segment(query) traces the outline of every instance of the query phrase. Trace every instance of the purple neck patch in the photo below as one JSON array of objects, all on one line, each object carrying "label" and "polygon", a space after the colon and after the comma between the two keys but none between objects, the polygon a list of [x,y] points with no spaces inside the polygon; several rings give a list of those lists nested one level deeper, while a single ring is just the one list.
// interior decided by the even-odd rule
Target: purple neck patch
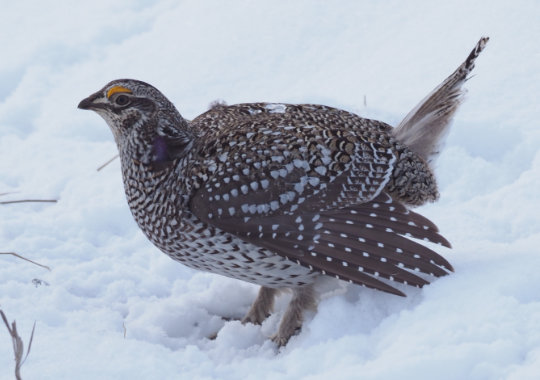
[{"label": "purple neck patch", "polygon": [[160,136],[157,136],[154,140],[152,149],[153,157],[153,161],[156,162],[161,162],[170,160],[170,157],[169,157],[167,144],[164,138]]}]

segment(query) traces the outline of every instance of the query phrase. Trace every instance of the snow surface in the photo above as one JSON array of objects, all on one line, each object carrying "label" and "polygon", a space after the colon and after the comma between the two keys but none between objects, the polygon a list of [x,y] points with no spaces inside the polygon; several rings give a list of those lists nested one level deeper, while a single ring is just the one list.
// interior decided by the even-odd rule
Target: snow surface
[{"label": "snow surface", "polygon": [[[0,252],[15,251],[52,268],[51,272],[11,256],[0,255],[0,305],[27,341],[33,322],[37,321],[32,351],[22,370],[23,379],[315,379],[540,379],[540,128],[540,22],[540,4],[536,1],[308,1],[160,1],[96,0],[83,2],[59,1],[2,1],[0,17],[0,193],[11,192],[0,199],[59,198],[58,204],[0,205]],[[467,84],[470,94],[458,114],[437,168],[442,200],[419,211],[436,222],[455,249],[439,249],[454,264],[456,272],[402,298],[354,286],[323,300],[316,315],[309,316],[302,331],[279,353],[267,338],[275,330],[288,298],[279,298],[276,313],[260,327],[224,321],[219,316],[242,317],[256,293],[256,286],[214,275],[192,271],[172,261],[147,242],[132,220],[124,198],[118,160],[99,172],[95,169],[117,152],[109,128],[97,115],[75,109],[79,101],[114,78],[129,77],[148,81],[163,91],[188,119],[196,116],[218,98],[230,103],[261,101],[328,104],[395,124],[421,99],[460,64],[482,34],[492,39],[478,60],[475,75]],[[13,378],[12,346],[6,330],[0,324],[0,378]],[[49,284],[33,285],[34,278]]]}]

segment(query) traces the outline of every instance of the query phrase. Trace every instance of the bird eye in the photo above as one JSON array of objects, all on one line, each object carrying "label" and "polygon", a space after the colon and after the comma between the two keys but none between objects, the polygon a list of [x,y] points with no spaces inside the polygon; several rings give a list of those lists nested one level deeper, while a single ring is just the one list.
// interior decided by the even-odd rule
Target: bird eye
[{"label": "bird eye", "polygon": [[129,97],[126,95],[121,94],[117,96],[116,96],[114,100],[115,104],[119,106],[125,106],[129,104],[130,102],[130,97]]}]

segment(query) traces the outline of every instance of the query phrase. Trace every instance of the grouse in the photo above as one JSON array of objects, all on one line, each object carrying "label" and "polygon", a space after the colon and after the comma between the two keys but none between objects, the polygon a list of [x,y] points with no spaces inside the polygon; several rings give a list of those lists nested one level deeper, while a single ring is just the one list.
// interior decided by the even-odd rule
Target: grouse
[{"label": "grouse", "polygon": [[450,123],[463,97],[462,87],[488,40],[485,36],[477,44],[465,61],[395,127],[342,110],[322,105],[306,104],[250,103],[236,105],[214,104],[211,109],[190,121],[183,118],[173,104],[158,90],[145,82],[131,79],[115,80],[80,102],[78,108],[96,111],[111,127],[119,152],[126,197],[135,221],[151,242],[171,258],[190,267],[261,285],[259,294],[242,322],[261,323],[272,311],[275,295],[282,289],[291,289],[293,294],[273,341],[283,346],[302,324],[304,310],[316,308],[318,296],[315,285],[320,278],[328,276],[401,296],[403,292],[392,286],[394,282],[420,287],[429,283],[430,277],[444,276],[454,270],[448,261],[418,241],[423,240],[450,247],[433,222],[410,209],[436,200],[439,195],[432,167]]}]

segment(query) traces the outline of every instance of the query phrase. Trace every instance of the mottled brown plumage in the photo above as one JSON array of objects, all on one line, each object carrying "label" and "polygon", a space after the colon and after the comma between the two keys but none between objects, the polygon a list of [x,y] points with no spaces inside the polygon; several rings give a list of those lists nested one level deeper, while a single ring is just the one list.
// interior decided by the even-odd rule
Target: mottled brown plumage
[{"label": "mottled brown plumage", "polygon": [[411,237],[451,247],[432,222],[408,209],[438,199],[436,180],[429,164],[438,151],[441,140],[460,101],[461,87],[488,38],[482,38],[464,64],[409,114],[396,129],[382,122],[362,118],[354,114],[326,106],[256,103],[234,105],[214,104],[210,110],[191,121],[185,120],[171,103],[155,88],[143,82],[127,79],[114,81],[80,103],[79,108],[94,110],[106,120],[112,130],[119,149],[127,200],[136,222],[151,241],[170,257],[191,267],[263,285],[259,296],[243,321],[259,323],[270,313],[277,289],[293,289],[293,297],[274,340],[283,345],[301,324],[303,310],[315,307],[317,296],[314,285],[319,277],[326,275],[398,295],[405,295],[391,285],[392,281],[419,287],[429,283],[429,276],[443,276],[453,269],[448,261]]}]

